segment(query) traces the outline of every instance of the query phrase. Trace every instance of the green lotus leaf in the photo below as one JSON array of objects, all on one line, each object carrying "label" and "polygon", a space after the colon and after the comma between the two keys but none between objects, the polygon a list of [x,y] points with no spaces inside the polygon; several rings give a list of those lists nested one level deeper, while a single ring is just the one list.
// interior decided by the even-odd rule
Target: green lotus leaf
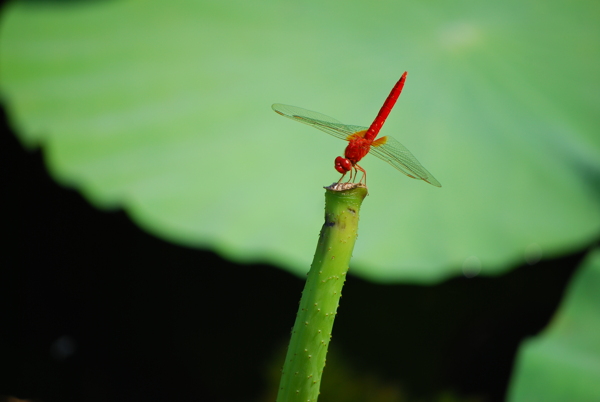
[{"label": "green lotus leaf", "polygon": [[596,1],[418,2],[284,2],[269,0],[220,2],[133,0],[84,2],[14,2],[5,6],[0,29],[0,89],[14,127],[25,147],[42,147],[50,172],[61,184],[79,189],[94,205],[104,209],[124,208],[141,227],[165,239],[190,246],[210,248],[233,260],[270,262],[302,275],[308,270],[322,218],[323,188],[339,178],[332,160],[343,152],[344,142],[274,114],[269,105],[279,102],[318,111],[350,125],[369,125],[395,82],[406,69],[409,73],[404,91],[381,132],[400,140],[443,185],[441,189],[407,177],[375,157],[368,156],[360,163],[368,172],[370,197],[366,200],[351,272],[373,280],[432,283],[453,275],[497,274],[526,261],[530,263],[584,246],[600,232],[600,112],[600,29],[600,8]]},{"label": "green lotus leaf", "polygon": [[596,248],[589,254],[569,286],[566,296],[551,323],[540,335],[528,340],[521,345],[514,372],[508,400],[516,402],[523,401],[596,401],[600,400],[600,291],[600,248]]}]

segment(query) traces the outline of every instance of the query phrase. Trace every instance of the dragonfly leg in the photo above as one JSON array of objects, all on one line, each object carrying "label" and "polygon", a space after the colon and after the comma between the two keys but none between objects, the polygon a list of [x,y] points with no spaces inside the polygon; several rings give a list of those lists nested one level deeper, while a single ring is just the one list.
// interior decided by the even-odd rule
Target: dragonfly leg
[{"label": "dragonfly leg", "polygon": [[342,176],[338,182],[338,183],[342,181],[342,180],[348,172],[349,174],[349,178],[347,182],[346,183],[354,182],[354,180],[356,176],[354,173],[354,169],[352,169],[350,170],[345,172]]},{"label": "dragonfly leg", "polygon": [[359,181],[359,183],[364,183],[362,184],[366,185],[366,171],[361,167],[357,164],[355,164],[354,167],[355,173],[356,171],[355,178],[358,176],[358,171],[361,171],[363,174],[362,178]]}]

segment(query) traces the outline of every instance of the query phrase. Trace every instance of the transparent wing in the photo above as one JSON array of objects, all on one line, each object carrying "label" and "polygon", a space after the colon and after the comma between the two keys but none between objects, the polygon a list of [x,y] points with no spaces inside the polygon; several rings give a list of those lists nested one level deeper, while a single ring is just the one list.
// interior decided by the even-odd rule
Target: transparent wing
[{"label": "transparent wing", "polygon": [[347,140],[349,136],[359,131],[367,130],[369,128],[366,127],[350,125],[346,125],[333,118],[316,112],[293,106],[281,104],[273,104],[272,109],[279,114],[294,120],[316,128],[340,139]]},{"label": "transparent wing", "polygon": [[387,140],[384,144],[377,146],[371,146],[369,153],[370,153],[385,161],[409,177],[423,180],[428,183],[441,188],[441,184],[433,176],[430,172],[426,170],[408,149],[399,142],[393,138],[388,136]]}]

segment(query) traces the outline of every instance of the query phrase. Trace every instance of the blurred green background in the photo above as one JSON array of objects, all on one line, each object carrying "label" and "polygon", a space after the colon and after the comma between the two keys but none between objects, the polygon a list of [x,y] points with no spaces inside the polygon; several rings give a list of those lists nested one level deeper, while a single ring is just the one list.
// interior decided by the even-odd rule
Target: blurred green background
[{"label": "blurred green background", "polygon": [[[302,277],[309,267],[322,217],[322,187],[338,179],[332,163],[345,144],[304,126],[293,124],[270,111],[271,102],[289,103],[330,115],[348,124],[368,125],[402,71],[410,71],[406,86],[382,133],[396,137],[444,184],[441,190],[411,179],[369,156],[362,164],[369,172],[370,197],[365,202],[351,273],[371,291],[353,295],[361,304],[383,306],[386,292],[395,296],[379,319],[354,325],[397,335],[384,344],[401,350],[422,339],[412,358],[385,363],[385,348],[366,357],[368,342],[350,358],[348,365],[381,367],[356,373],[364,382],[345,379],[341,384],[355,383],[389,401],[413,398],[503,400],[517,343],[546,325],[575,266],[600,234],[600,75],[600,4],[592,1],[420,2],[151,1],[13,1],[3,6],[0,24],[0,88],[8,122],[22,147],[38,155],[27,157],[11,137],[5,139],[8,212],[16,233],[7,258],[17,277],[3,282],[13,291],[65,280],[66,305],[100,306],[105,297],[76,290],[99,274],[111,289],[123,274],[138,293],[128,291],[115,313],[129,319],[101,321],[118,332],[133,316],[145,323],[126,332],[134,344],[148,338],[148,322],[168,327],[148,289],[179,297],[196,287],[205,298],[182,303],[193,312],[244,305],[259,307],[256,295],[282,291],[290,300],[299,298],[299,280],[261,264],[282,268]],[[101,230],[86,220],[77,220],[78,236],[63,228],[63,220],[72,218],[68,201],[39,194],[27,166],[40,166],[40,157],[53,180],[82,194],[87,202],[123,220]],[[450,361],[463,361],[455,340],[470,332],[480,324],[489,353],[468,365],[474,372],[498,363],[503,370],[488,370],[489,380],[470,383],[452,373]],[[214,312],[209,326],[199,317],[194,330],[215,326],[237,332],[230,342],[246,341],[230,359],[249,352],[251,323],[239,321]],[[527,400],[528,379],[539,378],[529,360],[541,355],[523,350],[510,399]],[[592,400],[598,395],[591,379],[600,378],[600,355],[594,340],[581,384],[564,382]],[[172,243],[205,251],[197,252],[138,235],[145,246],[131,244],[115,231],[127,222],[120,210],[148,233]],[[176,377],[197,379],[199,353],[182,348],[170,358],[183,369]],[[215,383],[241,374],[213,357],[205,368]],[[7,316],[39,317],[39,291],[19,311],[7,306]],[[89,395],[87,383],[88,377],[66,376],[59,389]],[[294,301],[288,306],[289,322],[273,324],[273,342],[280,342],[293,321]],[[241,400],[206,384],[205,400]],[[600,303],[586,309],[575,303],[574,314],[590,314],[589,322],[598,322]],[[362,317],[351,305],[348,289],[340,310],[351,317]],[[248,401],[269,394],[255,377]],[[163,246],[186,254],[169,260],[156,254]],[[253,368],[258,372],[279,358],[261,355]],[[283,306],[271,298],[261,309],[267,316]],[[173,276],[171,292],[160,287],[160,275]],[[27,341],[11,359],[19,361],[30,351]],[[52,342],[77,339],[56,329]],[[31,397],[26,381],[12,393]],[[195,345],[178,321],[184,346]],[[600,325],[577,329],[600,337]],[[33,319],[20,329],[51,325]],[[525,311],[512,331],[510,316]],[[411,323],[403,331],[396,325],[405,317]],[[120,394],[116,385],[103,390],[109,395]],[[48,367],[66,362],[52,355]],[[147,378],[166,378],[158,369]],[[17,154],[29,162],[9,162]],[[511,302],[511,285],[520,290]],[[276,345],[259,350],[275,354]],[[196,257],[197,268],[185,268]],[[38,275],[54,279],[38,283]],[[92,313],[82,307],[81,318]],[[149,289],[137,286],[147,279]],[[279,282],[290,281],[291,291]],[[36,169],[38,179],[50,186]]]}]

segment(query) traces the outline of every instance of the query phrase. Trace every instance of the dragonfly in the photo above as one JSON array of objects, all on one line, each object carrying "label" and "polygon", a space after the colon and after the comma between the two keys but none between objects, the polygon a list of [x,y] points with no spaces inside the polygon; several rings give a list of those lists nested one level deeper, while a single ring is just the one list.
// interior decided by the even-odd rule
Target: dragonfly
[{"label": "dragonfly", "polygon": [[291,119],[318,129],[335,137],[349,142],[344,153],[344,157],[338,156],[335,160],[334,168],[342,175],[338,183],[350,172],[349,181],[356,180],[360,170],[364,176],[358,181],[366,183],[366,171],[358,164],[367,154],[371,154],[386,162],[410,178],[422,180],[437,187],[441,187],[440,182],[426,169],[420,163],[408,149],[393,137],[387,136],[376,138],[395,104],[403,88],[407,75],[405,71],[391,91],[370,127],[357,126],[344,124],[333,118],[319,113],[298,107],[276,103],[271,106],[276,113]]}]

